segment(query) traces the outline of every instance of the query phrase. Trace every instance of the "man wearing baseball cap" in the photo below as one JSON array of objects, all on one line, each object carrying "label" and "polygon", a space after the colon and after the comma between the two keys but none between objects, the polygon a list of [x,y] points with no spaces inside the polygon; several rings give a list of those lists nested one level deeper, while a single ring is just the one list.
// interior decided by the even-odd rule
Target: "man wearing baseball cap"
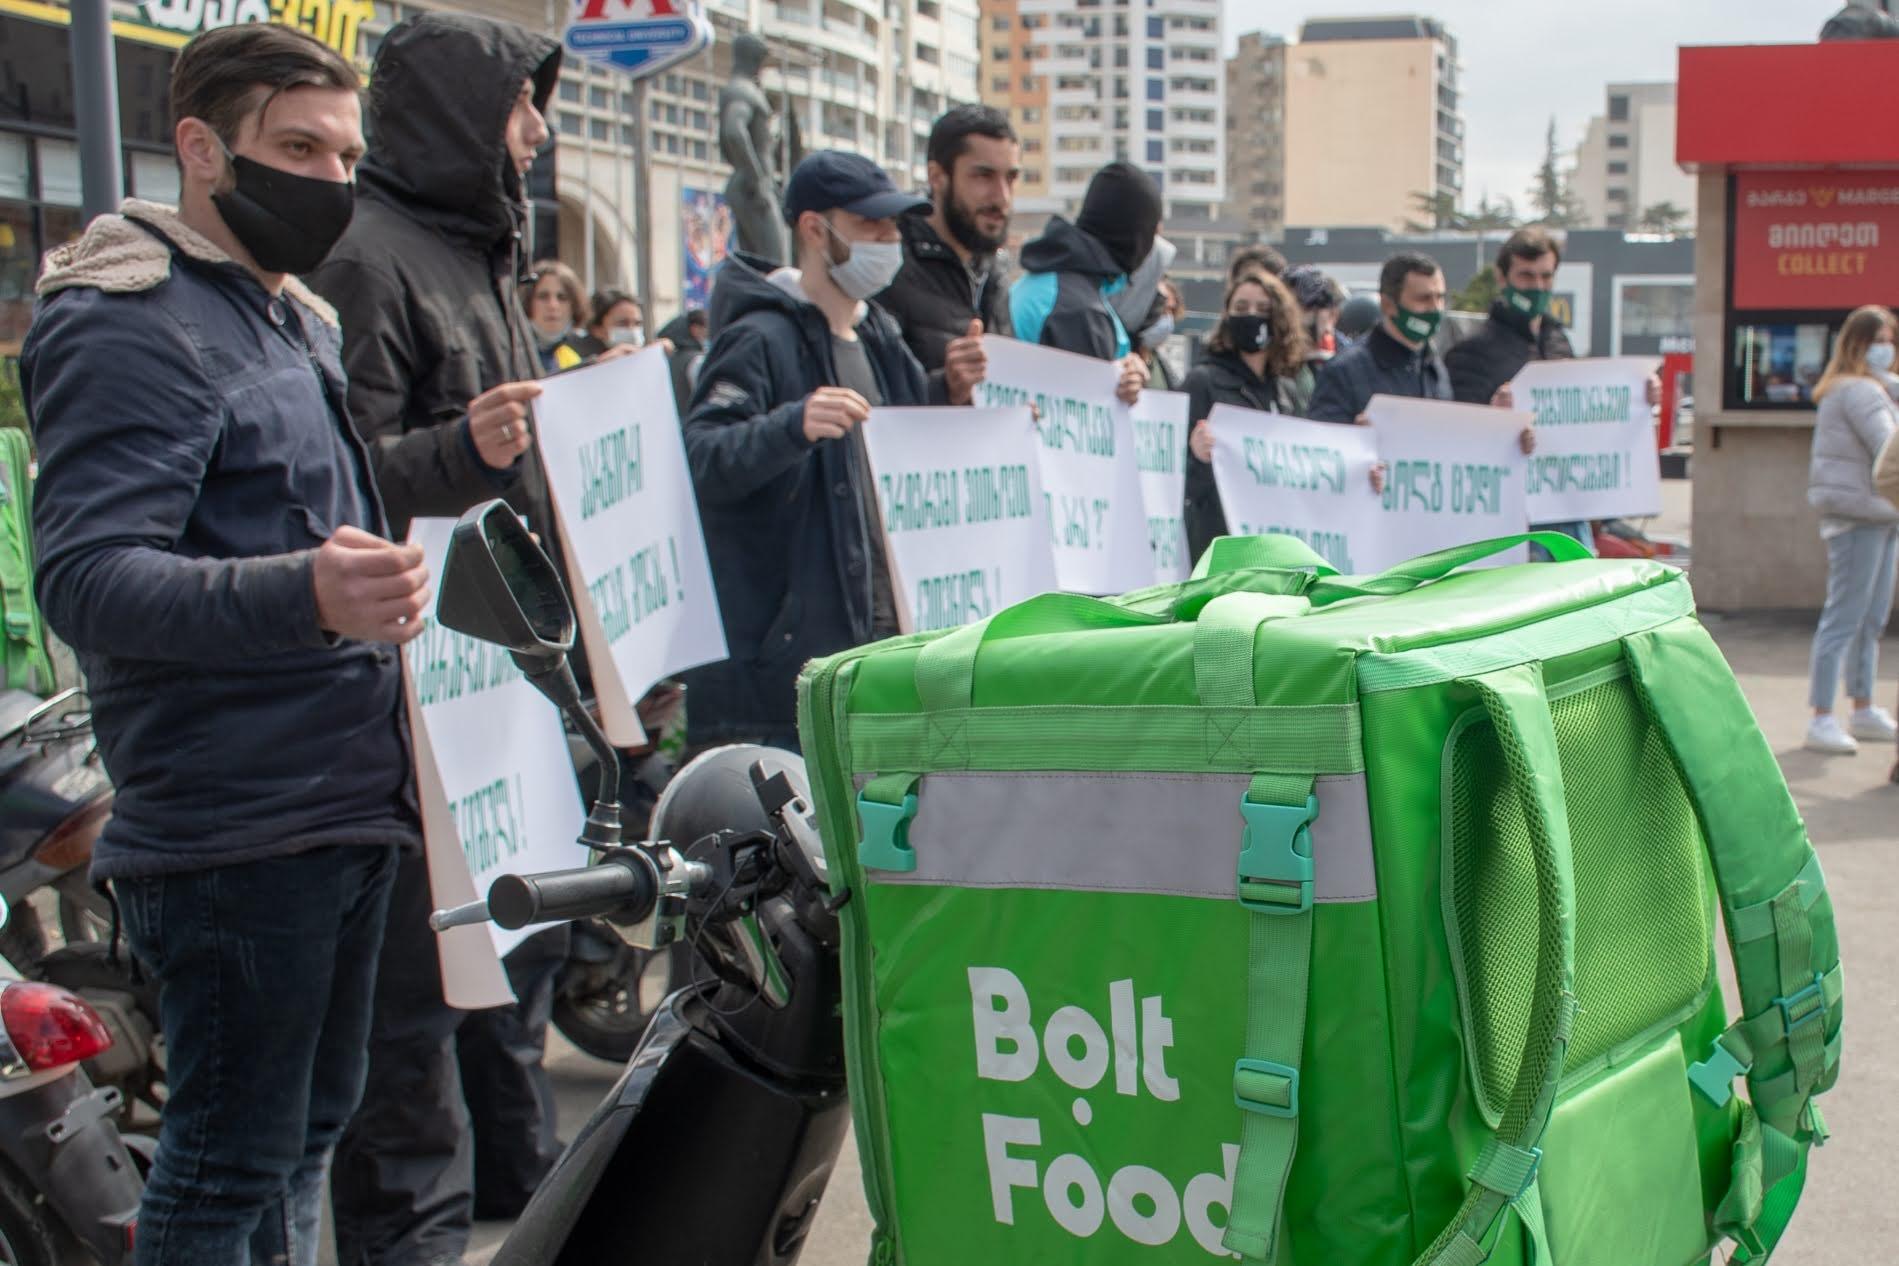
[{"label": "man wearing baseball cap", "polygon": [[928,205],[926,199],[899,192],[881,167],[858,155],[826,150],[804,158],[787,181],[783,207],[796,267],[779,268],[739,252],[720,271],[710,302],[711,342],[685,422],[685,440],[726,632],[730,659],[689,674],[688,747],[744,741],[796,748],[795,677],[806,660],[897,633],[898,621],[873,482],[861,430],[873,407],[927,404],[926,378],[891,316],[870,302],[903,266],[899,215]]}]

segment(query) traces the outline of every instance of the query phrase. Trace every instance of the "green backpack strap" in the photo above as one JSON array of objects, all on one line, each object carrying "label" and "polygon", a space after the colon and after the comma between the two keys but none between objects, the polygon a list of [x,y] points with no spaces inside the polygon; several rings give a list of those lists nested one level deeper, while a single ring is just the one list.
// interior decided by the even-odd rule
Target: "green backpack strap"
[{"label": "green backpack strap", "polygon": [[1493,1137],[1485,1144],[1468,1174],[1472,1184],[1456,1215],[1416,1261],[1416,1266],[1474,1266],[1485,1261],[1502,1237],[1493,1235],[1506,1212],[1513,1212],[1530,1236],[1536,1262],[1550,1263],[1537,1179],[1541,1140],[1554,1106],[1576,1010],[1574,990],[1574,882],[1567,813],[1557,743],[1539,665],[1530,663],[1459,681],[1477,693],[1495,729],[1512,781],[1524,806],[1537,878],[1538,929],[1536,971],[1530,1021],[1516,1081]]},{"label": "green backpack strap", "polygon": [[1387,596],[1406,592],[1451,574],[1455,569],[1525,544],[1539,544],[1558,562],[1593,560],[1593,556],[1579,541],[1560,532],[1541,531],[1523,533],[1452,547],[1411,559],[1373,575],[1322,578],[1308,591],[1314,605],[1368,595]]},{"label": "green backpack strap", "polygon": [[33,596],[31,520],[30,447],[26,435],[16,428],[0,428],[0,618],[4,623],[5,684],[9,688],[45,693],[53,688],[54,676],[45,642],[43,626]]},{"label": "green backpack strap", "polygon": [[1745,1074],[1750,1102],[1742,1104],[1735,1148],[1733,1185],[1716,1210],[1715,1229],[1738,1242],[1734,1262],[1763,1261],[1781,1238],[1804,1186],[1808,1151],[1827,1137],[1814,1097],[1832,1086],[1838,1077],[1843,1009],[1843,980],[1833,913],[1820,866],[1779,768],[1729,667],[1703,627],[1688,619],[1624,639],[1625,655],[1642,704],[1664,736],[1700,822],[1720,896],[1739,988],[1742,1015],[1690,1071],[1691,1083],[1717,1107],[1728,1104],[1733,1077]]},{"label": "green backpack strap", "polygon": [[1196,563],[1190,579],[1200,579],[1225,572],[1247,569],[1305,569],[1322,576],[1337,576],[1338,570],[1298,538],[1286,535],[1264,535],[1247,537],[1219,537],[1214,540]]}]

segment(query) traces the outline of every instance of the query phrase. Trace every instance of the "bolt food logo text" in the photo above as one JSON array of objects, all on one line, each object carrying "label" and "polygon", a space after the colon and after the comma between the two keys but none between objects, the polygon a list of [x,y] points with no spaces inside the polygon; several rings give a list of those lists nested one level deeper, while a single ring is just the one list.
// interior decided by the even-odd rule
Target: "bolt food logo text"
[{"label": "bolt food logo text", "polygon": [[[1174,1031],[1159,995],[1137,998],[1133,979],[1115,980],[1107,985],[1107,1025],[1081,1006],[1062,1006],[1047,1017],[1039,1036],[1027,991],[1015,973],[997,966],[968,968],[978,1078],[991,1081],[1027,1082],[1044,1063],[1057,1079],[1079,1093],[1071,1111],[1078,1126],[1090,1126],[1094,1112],[1085,1094],[1112,1078],[1114,1094],[1171,1103],[1180,1100],[1180,1084],[1166,1069]],[[1221,1171],[1198,1174],[1177,1191],[1167,1176],[1146,1165],[1126,1164],[1104,1178],[1087,1157],[1071,1152],[1048,1159],[1042,1154],[1041,1120],[984,1113],[982,1119],[987,1174],[996,1221],[1014,1227],[1020,1218],[1040,1217],[1032,1198],[1017,1199],[1017,1192],[1039,1192],[1047,1216],[1072,1236],[1089,1239],[1109,1223],[1126,1239],[1149,1247],[1171,1244],[1183,1228],[1206,1253],[1231,1258],[1220,1243],[1231,1201],[1238,1146],[1221,1145]]]}]

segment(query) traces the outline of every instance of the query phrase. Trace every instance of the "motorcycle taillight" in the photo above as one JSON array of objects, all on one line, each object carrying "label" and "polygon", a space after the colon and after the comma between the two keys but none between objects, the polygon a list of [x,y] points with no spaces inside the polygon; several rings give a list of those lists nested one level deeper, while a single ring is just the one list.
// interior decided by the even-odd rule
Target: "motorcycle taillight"
[{"label": "motorcycle taillight", "polygon": [[108,794],[99,797],[67,817],[34,848],[34,860],[61,873],[86,865],[90,860],[94,846],[112,812],[113,798]]},{"label": "motorcycle taillight", "polygon": [[112,1046],[111,1034],[89,1003],[65,989],[44,983],[11,981],[0,987],[0,1021],[22,1064],[36,1072],[70,1065],[92,1058]]}]

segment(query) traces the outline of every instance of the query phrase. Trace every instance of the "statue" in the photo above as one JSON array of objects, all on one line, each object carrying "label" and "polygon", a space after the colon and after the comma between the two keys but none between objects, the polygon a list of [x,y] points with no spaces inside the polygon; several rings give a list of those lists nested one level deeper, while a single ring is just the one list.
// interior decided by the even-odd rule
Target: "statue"
[{"label": "statue", "polygon": [[760,83],[760,73],[769,53],[763,38],[748,32],[733,40],[734,73],[719,95],[719,137],[722,160],[733,170],[724,192],[736,229],[739,249],[777,265],[788,262],[787,237],[781,209],[781,183],[773,164],[772,106]]}]

